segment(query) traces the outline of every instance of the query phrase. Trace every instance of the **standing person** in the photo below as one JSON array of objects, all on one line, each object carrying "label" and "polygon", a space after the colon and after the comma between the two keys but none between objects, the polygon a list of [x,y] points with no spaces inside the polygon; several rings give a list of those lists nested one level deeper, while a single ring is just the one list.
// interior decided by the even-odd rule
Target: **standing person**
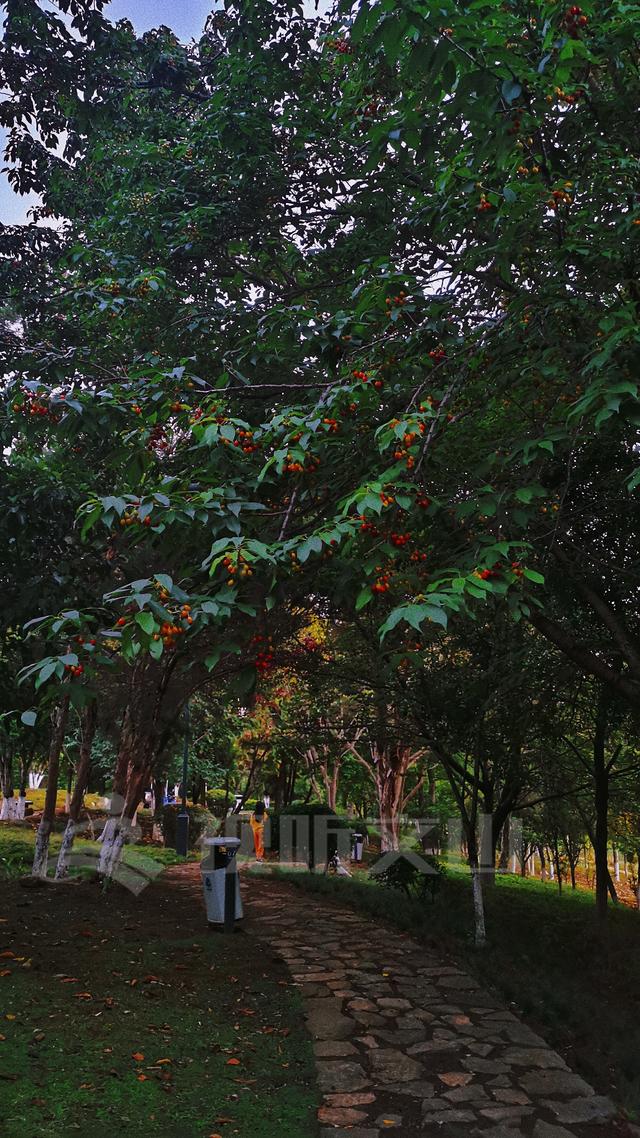
[{"label": "standing person", "polygon": [[264,802],[260,801],[257,804],[254,811],[250,817],[250,823],[253,833],[255,852],[257,862],[261,863],[264,859],[264,829],[266,818],[268,817]]}]

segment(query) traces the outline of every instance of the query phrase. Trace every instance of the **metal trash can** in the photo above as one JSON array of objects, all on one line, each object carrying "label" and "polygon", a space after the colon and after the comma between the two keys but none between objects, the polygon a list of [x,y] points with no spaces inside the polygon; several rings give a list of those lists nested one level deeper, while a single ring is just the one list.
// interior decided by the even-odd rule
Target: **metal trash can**
[{"label": "metal trash can", "polygon": [[[225,925],[225,891],[228,874],[227,868],[235,858],[241,843],[239,838],[227,837],[218,837],[204,840],[204,845],[208,847],[208,852],[201,864],[201,871],[208,923],[216,925]],[[235,881],[235,921],[243,918],[243,912],[239,879],[239,875],[234,863],[232,874]]]},{"label": "metal trash can", "polygon": [[362,862],[363,857],[364,839],[364,835],[359,832],[354,832],[352,835],[352,845],[351,860],[358,863]]}]

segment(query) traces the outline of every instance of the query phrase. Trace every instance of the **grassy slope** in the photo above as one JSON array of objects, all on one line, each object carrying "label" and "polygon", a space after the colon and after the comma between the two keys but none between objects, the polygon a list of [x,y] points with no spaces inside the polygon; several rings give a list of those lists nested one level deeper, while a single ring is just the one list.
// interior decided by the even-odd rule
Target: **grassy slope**
[{"label": "grassy slope", "polygon": [[[31,867],[36,832],[27,824],[15,825],[0,823],[0,877],[15,877],[29,872]],[[125,847],[124,859],[126,864],[144,871],[145,863],[148,859],[158,867],[162,867],[181,863],[184,859],[175,854],[173,850],[149,845]],[[79,838],[74,844],[74,858],[76,865],[71,867],[71,872],[92,874],[100,852],[99,843]],[[51,835],[50,848],[50,856],[56,857],[60,846],[63,835],[59,832]],[[150,864],[148,868],[150,875],[154,876],[154,865]]]},{"label": "grassy slope", "polygon": [[640,1115],[640,913],[611,906],[608,945],[603,947],[596,926],[592,894],[557,890],[536,880],[507,876],[498,878],[495,888],[485,891],[489,945],[485,951],[475,951],[471,939],[473,920],[469,878],[459,873],[450,874],[435,903],[420,904],[374,884],[364,876],[349,879],[284,872],[284,876],[301,886],[345,902],[370,915],[387,920],[440,950],[448,952],[510,1002],[593,1083],[609,1093],[637,1119]]}]

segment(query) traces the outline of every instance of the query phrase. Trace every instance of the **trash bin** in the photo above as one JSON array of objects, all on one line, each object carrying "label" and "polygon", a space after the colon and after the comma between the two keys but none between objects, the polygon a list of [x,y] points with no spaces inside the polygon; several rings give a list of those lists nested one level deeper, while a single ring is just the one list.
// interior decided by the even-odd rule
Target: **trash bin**
[{"label": "trash bin", "polygon": [[364,835],[359,832],[354,832],[352,835],[352,847],[351,860],[358,863],[362,862],[364,841]]},{"label": "trash bin", "polygon": [[[240,845],[240,839],[231,837],[205,838],[204,845],[208,847],[208,852],[201,864],[201,869],[208,924],[223,925],[225,920],[225,890],[228,865],[234,861]],[[235,921],[243,918],[243,913],[238,872],[234,864],[233,875],[235,882]]]}]

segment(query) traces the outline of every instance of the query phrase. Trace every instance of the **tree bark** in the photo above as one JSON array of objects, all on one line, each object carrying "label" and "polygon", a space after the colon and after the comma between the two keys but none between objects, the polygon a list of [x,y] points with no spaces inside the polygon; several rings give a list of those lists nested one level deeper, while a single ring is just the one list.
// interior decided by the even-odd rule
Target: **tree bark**
[{"label": "tree bark", "polygon": [[608,848],[609,773],[607,769],[605,753],[607,730],[607,702],[604,692],[601,692],[597,712],[593,747],[594,779],[595,830],[593,839],[596,877],[596,909],[599,923],[603,925],[607,922],[609,887]]},{"label": "tree bark", "polygon": [[479,863],[477,839],[475,833],[467,832],[468,859],[471,873],[474,916],[474,937],[476,948],[483,948],[486,944],[486,927],[484,905],[482,873]]},{"label": "tree bark", "polygon": [[55,872],[55,878],[59,880],[67,876],[69,859],[72,849],[77,827],[84,802],[84,795],[87,788],[91,765],[91,755],[97,720],[97,708],[95,703],[91,703],[84,709],[81,719],[81,739],[75,785],[69,804],[69,817],[63,837]]},{"label": "tree bark", "polygon": [[69,703],[69,695],[65,694],[60,703],[51,713],[51,730],[48,763],[47,784],[43,814],[37,831],[32,869],[32,876],[46,878],[50,837],[55,819],[60,759],[68,717]]}]

